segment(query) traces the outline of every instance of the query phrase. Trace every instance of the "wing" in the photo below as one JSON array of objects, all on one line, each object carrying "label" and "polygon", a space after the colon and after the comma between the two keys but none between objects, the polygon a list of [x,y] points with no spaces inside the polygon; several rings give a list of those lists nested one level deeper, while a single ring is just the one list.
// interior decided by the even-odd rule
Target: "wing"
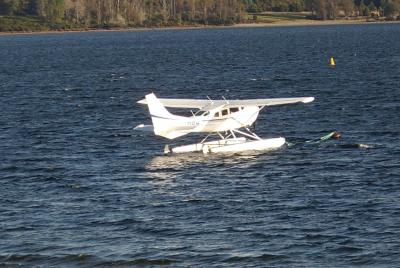
[{"label": "wing", "polygon": [[[193,108],[200,109],[204,107],[213,103],[213,101],[208,100],[188,99],[174,99],[160,98],[158,99],[165,107],[178,108]],[[147,103],[146,99],[141,99],[143,100],[138,101],[138,103],[147,105]]]},{"label": "wing", "polygon": [[228,106],[268,106],[281,105],[299,103],[308,103],[314,101],[314,97],[300,97],[296,98],[280,98],[262,99],[258,99],[238,100],[229,100],[228,102]]},{"label": "wing", "polygon": [[[226,107],[251,106],[269,106],[290,104],[299,103],[308,103],[314,101],[314,97],[300,97],[296,98],[281,98],[259,99],[235,100],[209,100],[187,99],[173,99],[159,98],[160,102],[166,107],[179,108],[192,108],[204,110],[206,111],[214,108],[220,106]],[[146,99],[143,99],[137,102],[143,104],[147,104]]]}]

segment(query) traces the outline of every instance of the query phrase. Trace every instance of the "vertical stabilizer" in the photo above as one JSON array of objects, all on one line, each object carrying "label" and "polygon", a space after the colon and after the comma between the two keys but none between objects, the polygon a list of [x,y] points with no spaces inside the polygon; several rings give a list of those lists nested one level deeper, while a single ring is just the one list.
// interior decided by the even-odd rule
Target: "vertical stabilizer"
[{"label": "vertical stabilizer", "polygon": [[163,105],[157,98],[154,93],[152,93],[145,96],[151,116],[153,117],[154,116],[164,118],[172,118],[173,116]]},{"label": "vertical stabilizer", "polygon": [[153,124],[155,134],[169,139],[173,139],[180,136],[187,134],[188,133],[183,133],[177,130],[179,126],[179,120],[176,120],[182,117],[171,114],[154,94],[154,92],[145,96],[146,100],[150,113]]}]

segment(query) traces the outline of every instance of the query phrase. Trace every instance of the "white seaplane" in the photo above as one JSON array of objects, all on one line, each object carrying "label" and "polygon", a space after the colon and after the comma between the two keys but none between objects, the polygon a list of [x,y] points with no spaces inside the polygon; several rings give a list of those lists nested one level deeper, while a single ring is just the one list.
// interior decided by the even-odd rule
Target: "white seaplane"
[{"label": "white seaplane", "polygon": [[[174,139],[181,136],[196,132],[208,133],[206,137],[198,143],[171,148],[167,144],[164,149],[164,153],[175,153],[198,152],[208,153],[227,152],[238,152],[250,150],[267,150],[279,148],[285,144],[285,138],[281,137],[277,138],[263,139],[258,136],[253,132],[249,128],[256,120],[261,110],[267,106],[301,103],[308,103],[313,101],[314,97],[283,98],[261,99],[233,100],[222,100],[174,99],[158,98],[152,93],[145,96],[145,99],[140,100],[138,103],[147,105],[149,110],[153,125],[147,125],[141,124],[135,127],[134,130],[150,131],[157,135],[170,139]],[[173,114],[168,111],[165,107],[191,109],[197,109],[192,115],[187,117]],[[217,134],[220,138],[216,140],[207,140],[211,134]]]}]

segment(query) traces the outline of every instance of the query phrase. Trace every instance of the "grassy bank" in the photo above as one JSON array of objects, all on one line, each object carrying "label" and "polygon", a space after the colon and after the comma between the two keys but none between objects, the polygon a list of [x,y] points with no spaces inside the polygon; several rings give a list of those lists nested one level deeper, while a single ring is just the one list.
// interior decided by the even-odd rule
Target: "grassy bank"
[{"label": "grassy bank", "polygon": [[51,22],[47,21],[35,16],[0,16],[0,32],[34,32],[53,31],[74,30],[72,29],[81,30],[87,29],[81,25],[77,25],[60,22]]},{"label": "grassy bank", "polygon": [[311,12],[265,12],[261,13],[247,14],[247,20],[248,22],[257,23],[279,23],[290,22],[301,21],[299,22],[312,20],[311,17]]},{"label": "grassy bank", "polygon": [[299,25],[310,24],[319,24],[323,25],[328,24],[344,24],[351,23],[374,22],[380,22],[385,21],[385,18],[375,18],[375,19],[367,17],[342,18],[338,18],[334,20],[318,20],[314,18],[311,12],[262,12],[264,13],[247,14],[246,18],[248,23],[261,24],[286,24],[290,25],[298,23]]},{"label": "grassy bank", "polygon": [[[109,27],[109,26],[94,28],[90,28],[78,25],[63,23],[50,23],[37,17],[27,16],[0,16],[0,34],[27,33],[42,32],[87,31],[97,31],[101,30],[105,31],[112,30],[132,30],[155,29],[170,29],[193,28],[206,28],[227,27],[222,25],[195,25],[191,24],[187,25],[181,24],[174,26],[175,25],[152,27]],[[350,19],[324,20],[326,21],[312,19],[311,12],[262,12],[264,13],[251,14],[247,14],[244,23],[237,24],[229,26],[228,27],[254,27],[295,26],[318,25],[333,25],[350,24],[371,23],[371,20],[365,17]],[[382,18],[378,22],[385,22]],[[376,22],[379,20],[375,20],[372,22]]]},{"label": "grassy bank", "polygon": [[0,32],[10,32],[39,31],[43,31],[50,30],[50,29],[46,22],[43,21],[35,17],[31,17],[9,16],[0,16]]}]

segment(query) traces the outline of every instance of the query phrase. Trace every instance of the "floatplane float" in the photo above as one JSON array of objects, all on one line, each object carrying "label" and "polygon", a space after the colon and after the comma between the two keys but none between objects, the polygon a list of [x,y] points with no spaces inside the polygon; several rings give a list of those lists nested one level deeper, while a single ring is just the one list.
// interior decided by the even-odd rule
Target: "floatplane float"
[{"label": "floatplane float", "polygon": [[[135,127],[134,130],[148,131],[152,132],[156,135],[164,137],[168,139],[174,139],[192,133],[206,133],[206,137],[198,143],[170,148],[167,144],[164,149],[164,153],[176,153],[199,152],[208,153],[231,152],[239,152],[251,150],[261,151],[279,148],[285,144],[285,138],[281,137],[277,138],[263,139],[256,135],[250,128],[256,120],[261,110],[268,106],[302,103],[309,103],[314,101],[314,97],[283,98],[261,99],[231,100],[221,100],[177,99],[157,98],[153,92],[145,96],[146,97],[137,103],[147,105],[149,110],[153,125],[147,125],[141,124]],[[175,108],[192,109],[198,110],[189,117],[172,114],[165,107]],[[211,134],[217,134],[220,138],[216,140],[208,140]]]}]

